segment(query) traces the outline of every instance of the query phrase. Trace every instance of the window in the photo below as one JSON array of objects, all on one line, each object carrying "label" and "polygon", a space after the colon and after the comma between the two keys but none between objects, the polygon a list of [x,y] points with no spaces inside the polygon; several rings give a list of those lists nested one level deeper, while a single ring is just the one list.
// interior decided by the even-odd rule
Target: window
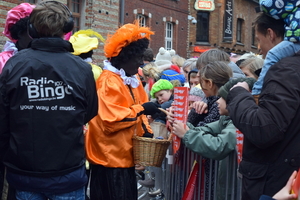
[{"label": "window", "polygon": [[166,50],[170,50],[172,49],[173,31],[173,24],[171,22],[167,22],[166,24],[166,28],[165,43],[165,48]]},{"label": "window", "polygon": [[237,30],[236,35],[237,33],[236,37],[236,41],[240,43],[242,43],[242,31],[243,19],[238,18],[237,21]]},{"label": "window", "polygon": [[74,20],[74,27],[73,32],[76,32],[80,30],[80,21],[81,13],[80,15],[81,9],[80,4],[81,6],[81,0],[68,0],[68,6],[70,10],[72,13]]},{"label": "window", "polygon": [[196,38],[196,42],[209,42],[209,12],[198,11],[197,14],[197,25]]},{"label": "window", "polygon": [[137,19],[139,20],[139,26],[141,27],[145,27],[146,25],[146,17],[143,15],[137,15]]}]

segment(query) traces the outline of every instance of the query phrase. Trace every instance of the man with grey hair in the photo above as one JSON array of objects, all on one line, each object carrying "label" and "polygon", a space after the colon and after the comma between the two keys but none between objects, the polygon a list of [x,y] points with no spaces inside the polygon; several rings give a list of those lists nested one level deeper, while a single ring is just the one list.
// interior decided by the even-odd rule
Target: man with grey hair
[{"label": "man with grey hair", "polygon": [[187,87],[189,87],[188,79],[188,75],[191,70],[197,69],[196,65],[197,61],[198,58],[190,58],[186,60],[185,60],[182,66],[182,70],[185,77],[186,82],[185,82],[184,86]]}]

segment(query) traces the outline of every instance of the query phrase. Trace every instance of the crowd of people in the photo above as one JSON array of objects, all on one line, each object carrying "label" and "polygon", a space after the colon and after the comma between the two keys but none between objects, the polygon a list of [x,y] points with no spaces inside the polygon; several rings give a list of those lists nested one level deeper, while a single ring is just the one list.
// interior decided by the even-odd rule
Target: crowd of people
[{"label": "crowd of people", "polygon": [[[8,38],[0,57],[0,194],[3,199],[11,199],[23,200],[30,199],[45,200],[73,199],[80,200],[134,200],[138,198],[136,171],[150,170],[149,177],[138,182],[144,186],[157,188],[151,195],[159,195],[161,184],[161,168],[149,167],[134,163],[132,137],[136,136],[158,139],[166,139],[167,135],[158,135],[152,131],[154,125],[164,126],[168,132],[178,136],[185,147],[202,156],[208,161],[220,161],[219,169],[215,169],[215,165],[205,164],[205,173],[218,170],[219,174],[226,173],[227,158],[237,150],[237,129],[244,134],[241,162],[237,161],[237,173],[233,178],[242,178],[242,200],[275,199],[282,200],[293,199],[298,196],[291,190],[300,164],[300,152],[297,148],[300,138],[300,88],[299,47],[297,31],[292,26],[293,12],[285,9],[282,15],[273,14],[277,4],[261,3],[263,10],[254,21],[255,29],[262,55],[247,53],[240,55],[229,53],[219,49],[209,49],[196,58],[185,58],[177,54],[175,50],[168,50],[162,47],[156,53],[149,47],[150,39],[154,32],[148,27],[141,27],[138,21],[123,25],[105,39],[93,30],[81,30],[72,34],[74,19],[68,7],[58,1],[45,1],[35,5],[22,3],[8,11],[3,34]],[[174,87],[189,87],[187,124],[177,120],[174,113]],[[236,194],[224,192],[224,180],[219,175],[216,190],[217,199],[236,198]],[[103,42],[106,60],[102,64],[93,62],[93,50],[98,48],[99,42]],[[283,2],[297,10],[298,7],[287,0]],[[205,191],[209,186],[210,182],[205,181]],[[211,195],[205,199],[213,199]]]}]

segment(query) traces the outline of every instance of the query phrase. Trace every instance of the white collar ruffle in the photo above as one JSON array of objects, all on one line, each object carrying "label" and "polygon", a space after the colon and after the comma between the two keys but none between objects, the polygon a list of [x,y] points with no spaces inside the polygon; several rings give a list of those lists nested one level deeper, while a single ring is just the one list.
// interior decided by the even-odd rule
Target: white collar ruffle
[{"label": "white collar ruffle", "polygon": [[124,70],[124,69],[120,68],[122,69],[119,70],[113,66],[111,64],[108,60],[104,60],[106,61],[103,61],[104,65],[104,70],[108,70],[116,74],[120,75],[121,79],[122,78],[125,85],[129,85],[133,88],[137,88],[139,86],[140,82],[137,78],[136,75],[132,75],[131,77],[126,76],[126,74]]},{"label": "white collar ruffle", "polygon": [[16,54],[18,51],[17,47],[16,47],[15,43],[14,43],[11,41],[6,41],[6,43],[3,48],[3,51],[1,52],[9,51],[13,52],[12,55],[12,56]]}]

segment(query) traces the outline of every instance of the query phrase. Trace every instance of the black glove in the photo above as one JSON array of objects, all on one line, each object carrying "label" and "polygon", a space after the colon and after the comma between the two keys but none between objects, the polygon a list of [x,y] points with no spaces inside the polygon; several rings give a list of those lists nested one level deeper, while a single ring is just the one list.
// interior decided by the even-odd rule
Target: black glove
[{"label": "black glove", "polygon": [[143,134],[143,137],[152,138],[153,138],[153,134],[147,132]]},{"label": "black glove", "polygon": [[158,104],[151,102],[147,102],[141,105],[145,108],[144,109],[143,114],[148,115],[152,115],[158,112],[162,112],[158,109],[160,107],[159,104]]}]

